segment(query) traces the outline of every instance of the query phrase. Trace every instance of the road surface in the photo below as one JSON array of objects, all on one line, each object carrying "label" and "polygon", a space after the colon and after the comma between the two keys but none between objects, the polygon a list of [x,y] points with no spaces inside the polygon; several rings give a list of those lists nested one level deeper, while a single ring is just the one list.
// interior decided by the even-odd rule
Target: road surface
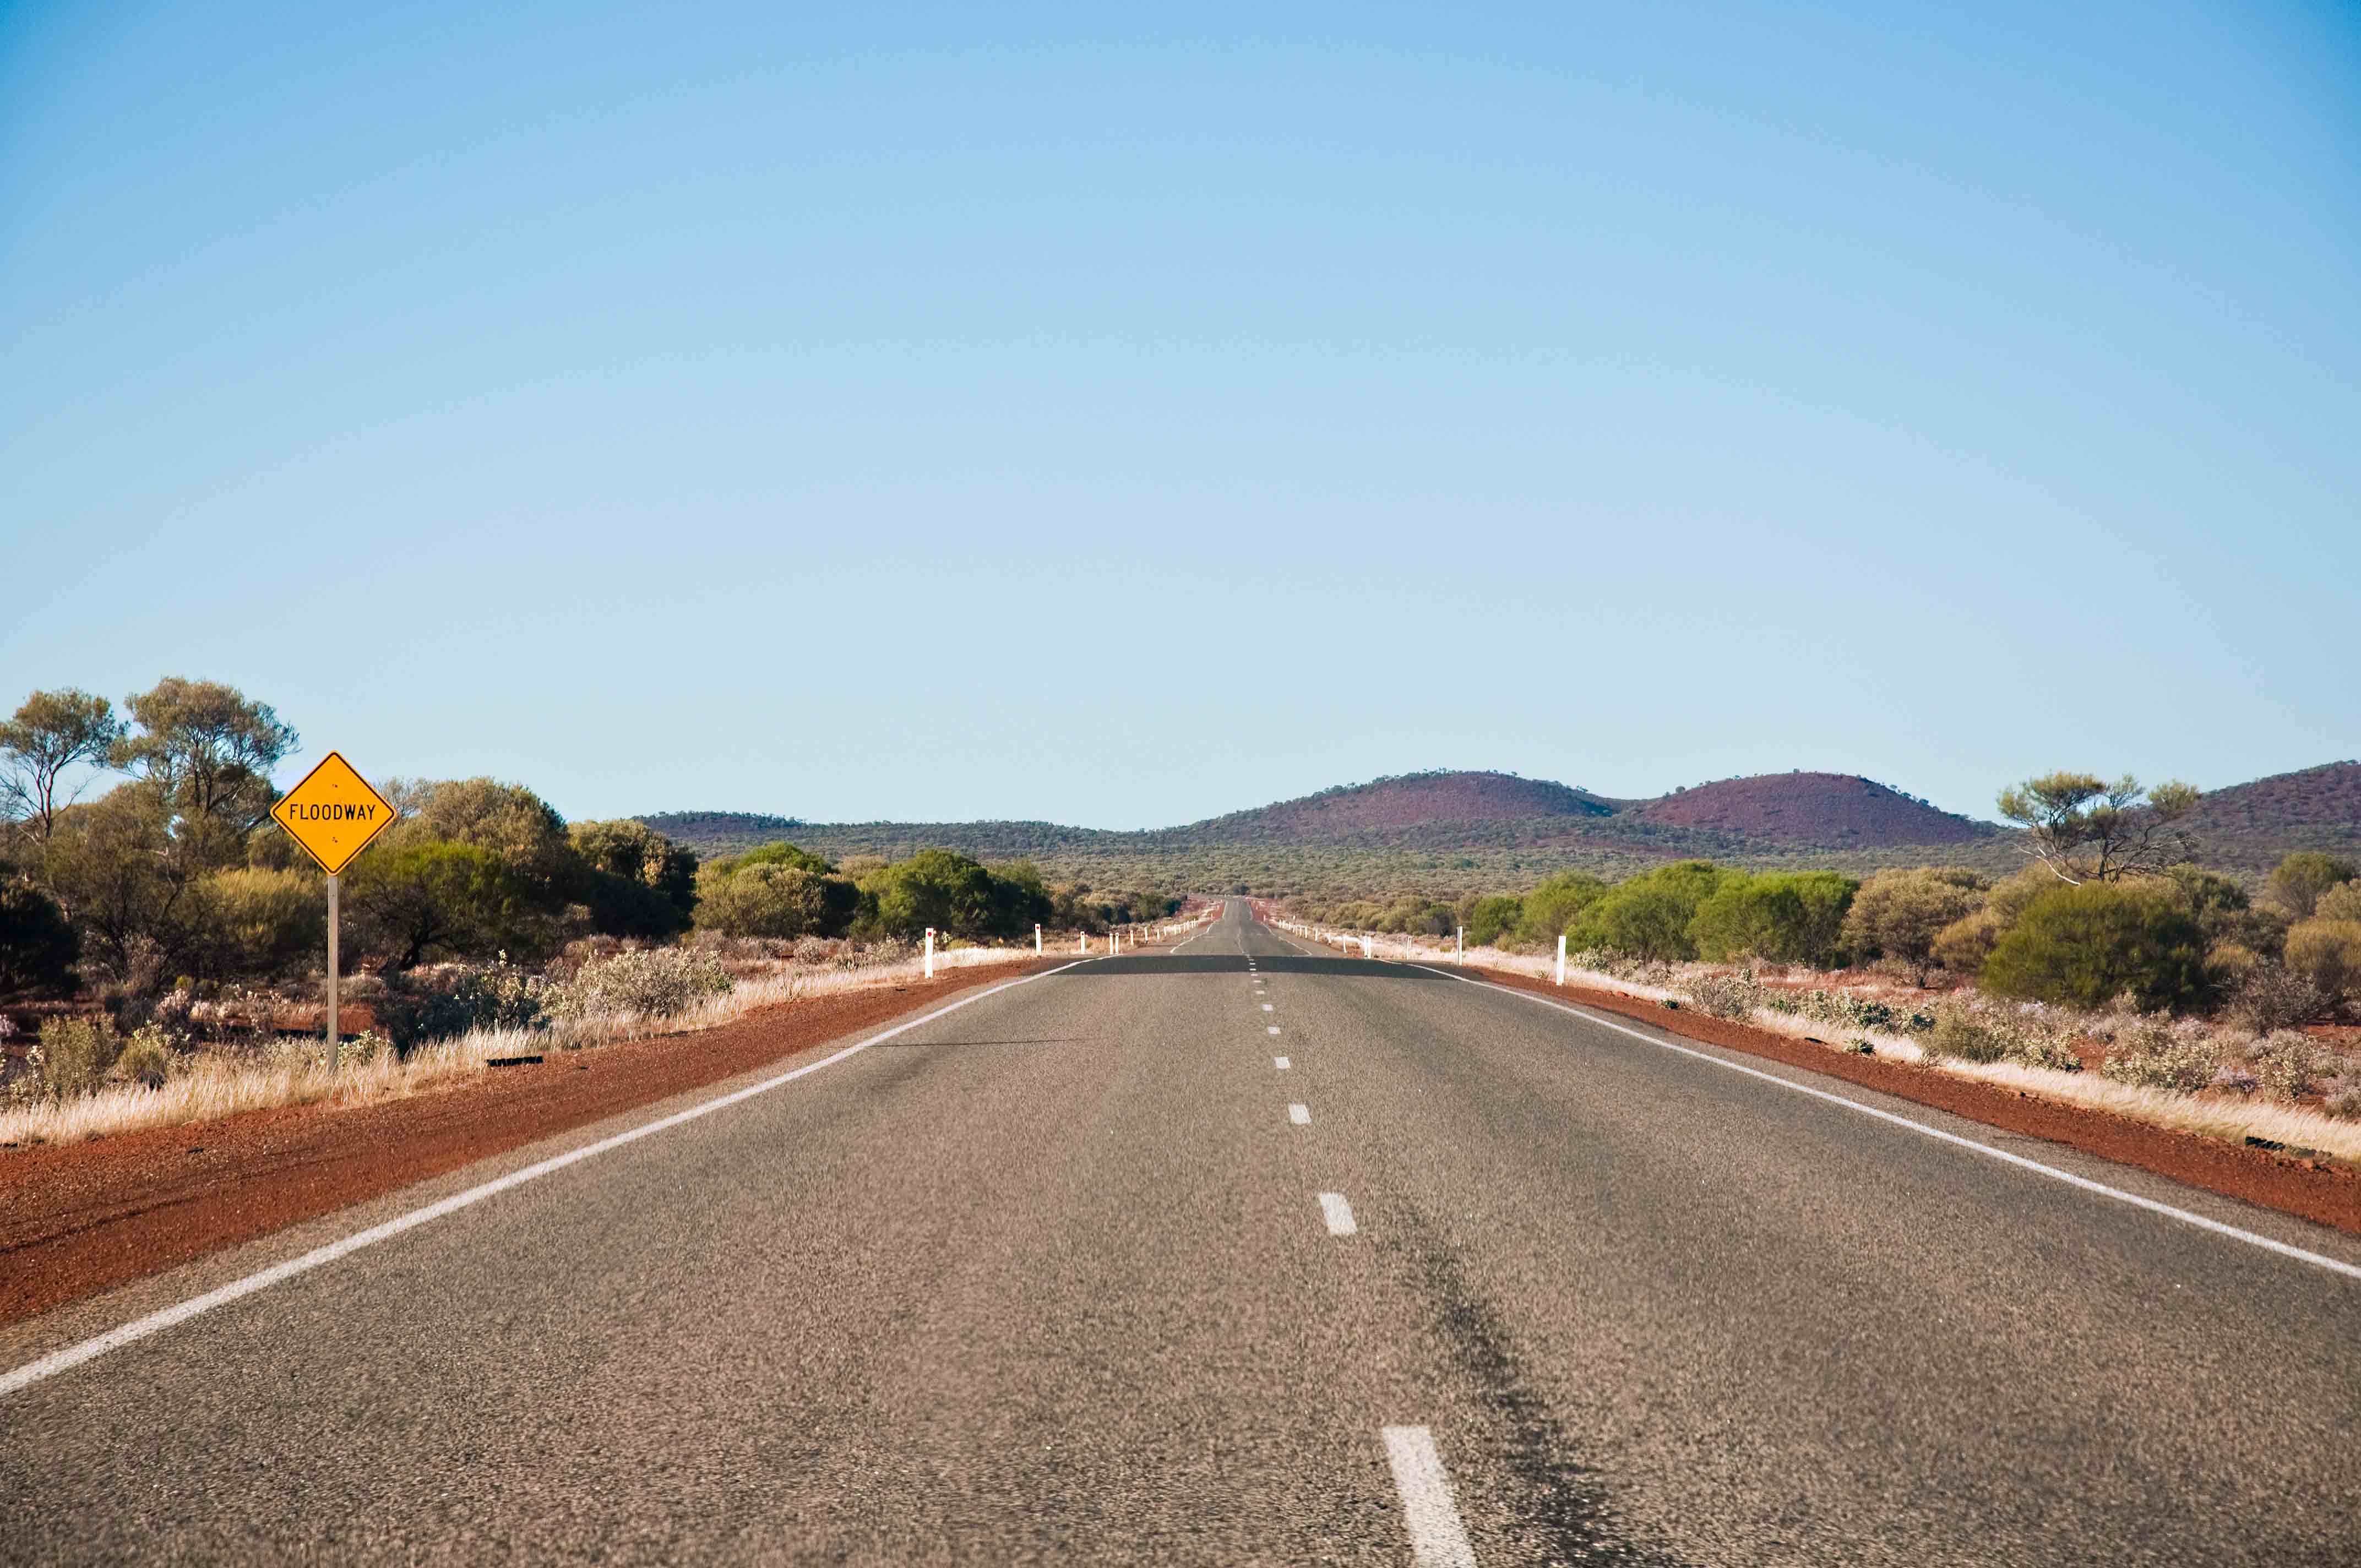
[{"label": "road surface", "polygon": [[[2355,1239],[1822,1080],[1847,1101],[1900,1113],[1909,1128],[1788,1088],[1809,1075],[1595,1021],[1433,970],[1323,955],[1253,922],[1242,900],[1178,951],[1094,960],[991,992],[816,1070],[576,1161],[0,1394],[0,1555],[11,1562],[210,1561],[942,1563],[2323,1563],[2361,1562],[2361,1288]],[[710,1090],[324,1220],[5,1332],[0,1368],[16,1367],[536,1162],[717,1097]],[[1943,1128],[2314,1255],[2291,1256],[1924,1135]]]}]

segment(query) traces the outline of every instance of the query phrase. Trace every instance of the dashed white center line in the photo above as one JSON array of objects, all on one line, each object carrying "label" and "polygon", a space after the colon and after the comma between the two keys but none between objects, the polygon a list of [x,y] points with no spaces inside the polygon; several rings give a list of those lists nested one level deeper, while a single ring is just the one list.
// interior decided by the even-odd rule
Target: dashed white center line
[{"label": "dashed white center line", "polygon": [[1281,1032],[1280,1027],[1276,1025],[1269,1025],[1267,1031],[1270,1036],[1279,1036]]},{"label": "dashed white center line", "polygon": [[1337,1236],[1356,1235],[1357,1228],[1350,1205],[1343,1194],[1323,1192],[1317,1195],[1330,1234]]},{"label": "dashed white center line", "polygon": [[1289,1057],[1279,1056],[1272,1058],[1275,1069],[1279,1070],[1289,1070],[1291,1067],[1291,1061]]},{"label": "dashed white center line", "polygon": [[1275,1011],[1273,1004],[1265,1003],[1261,1004],[1262,1010],[1268,1013]]},{"label": "dashed white center line", "polygon": [[1421,1568],[1475,1568],[1476,1560],[1455,1505],[1450,1481],[1435,1449],[1430,1430],[1422,1426],[1389,1426],[1381,1433],[1412,1543],[1414,1563]]},{"label": "dashed white center line", "polygon": [[1310,1124],[1311,1117],[1308,1106],[1301,1103],[1291,1103],[1289,1107],[1289,1114],[1290,1122],[1295,1124],[1302,1125]]}]

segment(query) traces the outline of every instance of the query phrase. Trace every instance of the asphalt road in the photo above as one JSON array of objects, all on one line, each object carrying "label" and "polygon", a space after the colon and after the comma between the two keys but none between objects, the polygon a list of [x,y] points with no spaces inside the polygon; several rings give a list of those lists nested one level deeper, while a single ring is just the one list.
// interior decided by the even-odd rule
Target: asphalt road
[{"label": "asphalt road", "polygon": [[[2356,1563],[2361,1548],[2361,1281],[2039,1176],[1719,1065],[1444,973],[1319,955],[1246,919],[1243,902],[1177,953],[1099,960],[1010,987],[782,1086],[541,1177],[0,1397],[0,1557],[11,1562],[1368,1563]],[[0,1371],[655,1113],[653,1110],[275,1237],[0,1335]],[[1846,1088],[1869,1103],[2351,1263],[2354,1239]]]}]

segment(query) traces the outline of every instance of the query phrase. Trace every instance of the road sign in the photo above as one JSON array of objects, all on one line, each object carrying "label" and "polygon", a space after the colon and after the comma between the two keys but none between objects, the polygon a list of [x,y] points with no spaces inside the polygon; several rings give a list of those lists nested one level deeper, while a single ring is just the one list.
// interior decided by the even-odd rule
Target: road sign
[{"label": "road sign", "polygon": [[393,823],[395,811],[337,752],[333,751],[274,806],[271,815],[331,877],[337,875],[368,843]]}]

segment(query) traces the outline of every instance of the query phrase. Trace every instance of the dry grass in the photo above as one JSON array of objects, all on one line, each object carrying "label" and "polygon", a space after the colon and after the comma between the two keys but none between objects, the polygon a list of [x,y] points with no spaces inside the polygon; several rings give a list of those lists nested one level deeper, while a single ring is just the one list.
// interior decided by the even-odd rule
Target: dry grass
[{"label": "dry grass", "polygon": [[[201,1123],[252,1110],[306,1104],[357,1105],[402,1098],[483,1070],[487,1058],[594,1047],[625,1040],[710,1029],[765,1009],[820,996],[885,987],[922,976],[923,959],[914,957],[851,969],[796,969],[738,983],[734,990],[668,1018],[613,1014],[563,1021],[543,1030],[481,1030],[424,1046],[401,1059],[387,1052],[365,1060],[346,1060],[333,1078],[316,1057],[317,1042],[294,1042],[266,1061],[200,1054],[159,1088],[116,1084],[68,1101],[0,1109],[0,1144],[61,1142],[145,1128]],[[939,970],[1027,962],[1036,956],[1029,943],[1022,948],[960,947],[936,954]]]}]

